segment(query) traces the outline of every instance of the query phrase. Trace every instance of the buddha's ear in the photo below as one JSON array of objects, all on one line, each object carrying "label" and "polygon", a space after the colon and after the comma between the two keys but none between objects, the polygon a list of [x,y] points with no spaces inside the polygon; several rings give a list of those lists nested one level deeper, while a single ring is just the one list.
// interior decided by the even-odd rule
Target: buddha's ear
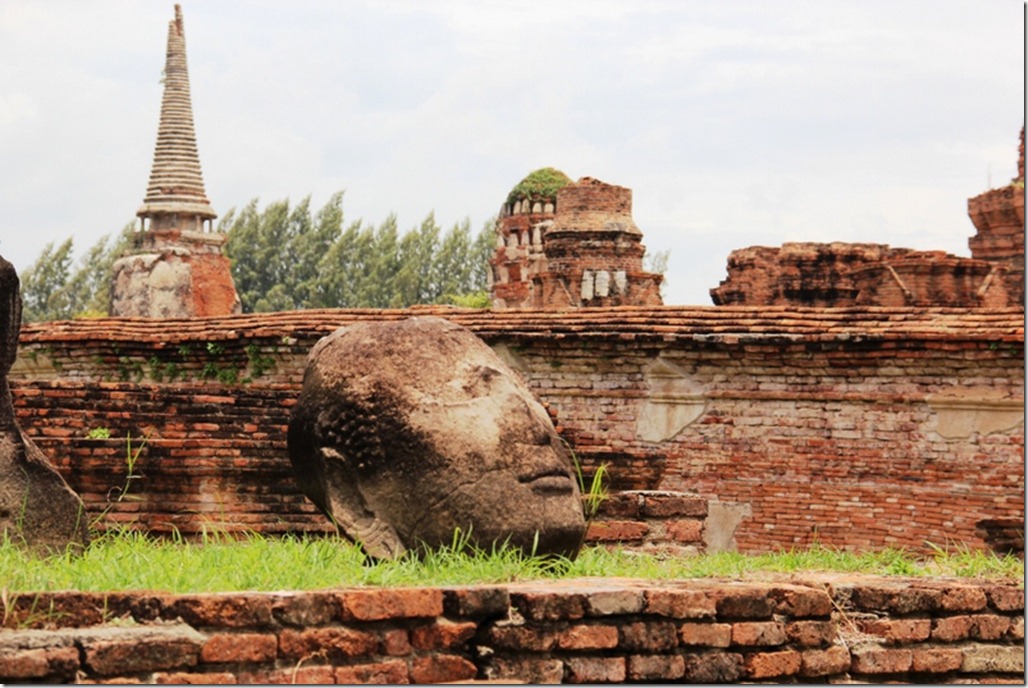
[{"label": "buddha's ear", "polygon": [[348,469],[348,462],[335,449],[323,446],[320,450],[326,473],[325,509],[339,530],[362,547],[367,554],[378,559],[393,559],[403,554],[406,549],[392,525],[386,521],[379,518],[369,509],[357,483],[355,474]]}]

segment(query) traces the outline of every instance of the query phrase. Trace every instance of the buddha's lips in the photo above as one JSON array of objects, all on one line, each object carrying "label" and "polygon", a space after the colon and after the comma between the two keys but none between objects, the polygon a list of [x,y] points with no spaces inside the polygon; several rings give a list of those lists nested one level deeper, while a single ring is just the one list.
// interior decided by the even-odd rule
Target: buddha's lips
[{"label": "buddha's lips", "polygon": [[571,492],[574,484],[570,476],[565,472],[558,469],[548,469],[541,471],[518,477],[519,482],[529,485],[533,491],[540,492],[557,492],[564,493]]}]

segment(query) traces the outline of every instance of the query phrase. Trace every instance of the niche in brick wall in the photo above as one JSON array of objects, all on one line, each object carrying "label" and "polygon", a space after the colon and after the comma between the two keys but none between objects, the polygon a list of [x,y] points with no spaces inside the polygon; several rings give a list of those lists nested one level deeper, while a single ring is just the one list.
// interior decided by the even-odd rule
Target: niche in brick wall
[{"label": "niche in brick wall", "polygon": [[681,368],[665,360],[659,358],[645,368],[644,376],[649,393],[639,410],[637,422],[637,436],[644,441],[656,443],[669,440],[702,416],[706,409],[707,402],[702,385],[693,379]]}]

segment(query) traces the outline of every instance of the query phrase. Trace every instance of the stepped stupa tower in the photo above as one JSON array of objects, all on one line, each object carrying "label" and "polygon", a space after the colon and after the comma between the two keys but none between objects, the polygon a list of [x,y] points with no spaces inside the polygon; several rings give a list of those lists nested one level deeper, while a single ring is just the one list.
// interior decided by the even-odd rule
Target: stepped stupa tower
[{"label": "stepped stupa tower", "polygon": [[638,306],[658,306],[662,304],[660,289],[662,275],[644,272],[642,262],[645,249],[641,242],[643,234],[632,219],[632,191],[628,188],[612,185],[585,176],[575,183],[561,171],[544,167],[530,174],[511,191],[501,209],[497,229],[497,246],[490,264],[490,289],[493,308],[524,308],[560,310],[581,307]]},{"label": "stepped stupa tower", "polygon": [[110,310],[112,316],[177,318],[225,315],[240,312],[240,304],[230,272],[229,260],[221,253],[227,236],[213,230],[213,221],[217,216],[206,195],[194,129],[181,6],[175,5],[175,18],[169,23],[162,104],[153,164],[143,204],[136,213],[141,222],[133,249],[115,263]]}]

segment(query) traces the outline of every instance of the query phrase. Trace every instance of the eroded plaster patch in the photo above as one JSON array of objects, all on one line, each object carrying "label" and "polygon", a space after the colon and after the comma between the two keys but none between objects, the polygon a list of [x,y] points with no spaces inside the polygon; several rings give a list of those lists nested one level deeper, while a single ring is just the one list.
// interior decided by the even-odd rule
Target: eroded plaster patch
[{"label": "eroded plaster patch", "polygon": [[711,553],[726,551],[737,551],[735,534],[742,520],[752,515],[752,506],[748,503],[731,503],[712,500],[708,502],[708,513],[704,528],[703,540],[706,546],[706,552]]},{"label": "eroded plaster patch", "polygon": [[637,426],[637,434],[640,439],[649,442],[662,442],[670,439],[699,418],[705,412],[707,403],[702,385],[693,379],[681,368],[663,359],[657,359],[645,369],[644,374],[649,390],[649,396],[642,404],[638,415]]},{"label": "eroded plaster patch", "polygon": [[969,388],[949,391],[926,400],[932,412],[933,425],[930,429],[942,437],[948,439],[967,438],[974,434],[985,435],[1007,432],[1024,424],[1024,399],[1000,396],[994,389]]}]

